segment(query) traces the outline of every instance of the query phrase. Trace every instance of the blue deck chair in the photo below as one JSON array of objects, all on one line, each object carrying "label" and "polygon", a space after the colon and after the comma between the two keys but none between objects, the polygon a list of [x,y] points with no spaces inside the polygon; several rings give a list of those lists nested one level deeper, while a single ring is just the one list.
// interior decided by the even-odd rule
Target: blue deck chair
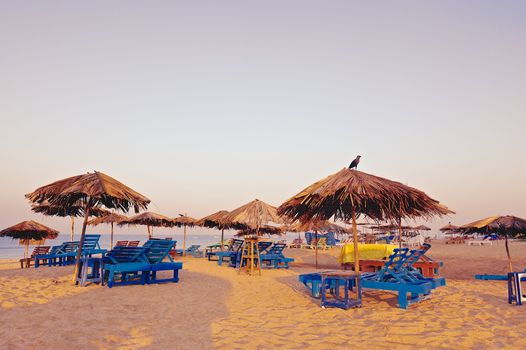
[{"label": "blue deck chair", "polygon": [[221,267],[224,259],[229,262],[231,262],[233,258],[237,260],[237,256],[241,249],[243,245],[243,240],[236,239],[232,239],[232,241],[230,245],[228,250],[225,251],[215,252],[215,256],[219,257],[218,258],[218,265]]},{"label": "blue deck chair", "polygon": [[262,267],[269,267],[277,269],[280,268],[289,268],[289,263],[295,260],[292,258],[288,258],[283,255],[283,250],[288,246],[284,243],[274,243],[271,247],[267,249],[264,253],[260,255]]},{"label": "blue deck chair", "polygon": [[49,257],[48,262],[48,266],[64,266],[72,264],[75,262],[75,258],[79,245],[79,241],[74,241],[70,242],[64,242],[59,249],[55,252],[53,256]]},{"label": "blue deck chair", "polygon": [[[380,271],[373,273],[366,273],[362,275],[362,287],[366,288],[393,291],[398,293],[398,305],[402,308],[407,308],[410,304],[415,303],[428,298],[432,290],[437,287],[445,285],[445,281],[443,278],[435,279],[424,277],[415,269],[411,266],[431,247],[426,245],[423,249],[413,250],[410,253],[407,248],[395,249],[393,254],[389,258]],[[408,300],[408,294],[411,294]]]},{"label": "blue deck chair", "polygon": [[[175,262],[169,253],[175,245],[177,241],[167,240],[149,240],[142,246],[148,248],[146,255],[150,264],[150,271],[147,275],[146,283],[152,284],[151,283],[174,282],[179,282],[179,271],[184,265],[180,262]],[[156,276],[159,271],[173,271],[173,276],[169,278],[165,278],[161,279]]]},{"label": "blue deck chair", "polygon": [[104,254],[108,251],[105,249],[101,249],[99,242],[101,235],[99,234],[86,234],[84,240],[82,254],[85,256],[87,256],[91,257],[92,255],[99,254]]},{"label": "blue deck chair", "polygon": [[142,247],[115,247],[104,256],[102,268],[103,272],[102,277],[103,284],[106,279],[108,287],[111,288],[115,285],[144,284],[147,282],[148,275],[151,269],[151,265],[146,254],[148,248]]},{"label": "blue deck chair", "polygon": [[[246,258],[248,255],[246,248],[242,248],[244,249],[239,249],[236,255],[231,257],[230,266],[238,268],[243,265],[243,267],[246,261],[242,263],[241,260],[242,254],[244,250]],[[259,241],[257,247],[260,257],[271,247],[272,247],[273,243],[268,241]],[[256,263],[257,265],[257,260]]]},{"label": "blue deck chair", "polygon": [[63,245],[64,244],[60,245],[52,246],[50,250],[47,254],[41,254],[35,255],[35,260],[34,267],[37,268],[43,263],[44,264],[49,264],[49,260],[54,258],[56,254],[60,249]]}]

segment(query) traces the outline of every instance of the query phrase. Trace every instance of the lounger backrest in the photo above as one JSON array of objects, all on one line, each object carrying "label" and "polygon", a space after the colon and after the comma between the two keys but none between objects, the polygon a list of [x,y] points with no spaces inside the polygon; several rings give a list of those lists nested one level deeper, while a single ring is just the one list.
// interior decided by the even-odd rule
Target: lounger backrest
[{"label": "lounger backrest", "polygon": [[286,246],[286,244],[280,243],[275,243],[264,253],[267,254],[278,255],[282,255],[282,253]]},{"label": "lounger backrest", "polygon": [[128,245],[128,241],[117,241],[116,245],[114,246],[119,247],[123,247],[124,245],[124,247]]},{"label": "lounger backrest", "polygon": [[50,246],[36,246],[33,251],[31,255],[31,258],[33,258],[37,255],[43,255],[48,253],[50,249]]},{"label": "lounger backrest", "polygon": [[138,240],[134,241],[129,241],[127,245],[129,247],[137,247],[139,245],[140,241]]},{"label": "lounger backrest", "polygon": [[158,240],[148,240],[142,247],[147,248],[146,255],[150,264],[154,264],[162,262],[165,257],[168,257],[172,262],[173,260],[169,254],[169,253],[172,248],[176,243],[176,241]]},{"label": "lounger backrest", "polygon": [[145,254],[147,249],[143,247],[126,247],[118,246],[120,247],[115,247],[104,256],[105,261],[114,264],[122,263],[139,262],[147,262],[148,260]]},{"label": "lounger backrest", "polygon": [[268,248],[269,249],[272,245],[273,244],[272,242],[264,241],[260,241],[262,242],[258,242],[258,250],[260,254],[264,254]]},{"label": "lounger backrest", "polygon": [[100,236],[102,235],[98,234],[86,234],[84,240],[83,246],[83,250],[87,250],[100,249],[99,242]]},{"label": "lounger backrest", "polygon": [[431,248],[431,244],[425,243],[418,249],[412,250],[411,251],[406,261],[403,265],[403,267],[409,270],[413,270],[413,264],[417,262],[423,256],[424,256],[427,251]]},{"label": "lounger backrest", "polygon": [[230,244],[229,251],[236,252],[237,252],[240,250],[243,245],[244,241],[242,240],[236,239],[232,239],[231,246]]},{"label": "lounger backrest", "polygon": [[391,276],[399,272],[403,264],[406,262],[409,255],[409,248],[395,248],[393,254],[389,258],[384,264],[380,271],[378,271],[377,275],[377,279],[381,281],[384,277]]},{"label": "lounger backrest", "polygon": [[79,247],[80,243],[79,241],[71,241],[69,242],[64,242],[57,253],[69,253],[77,251],[78,247]]},{"label": "lounger backrest", "polygon": [[200,246],[201,245],[191,245],[188,249],[187,247],[187,252],[194,252],[199,250]]},{"label": "lounger backrest", "polygon": [[64,244],[60,245],[52,246],[49,252],[47,253],[50,254],[55,254],[59,252],[63,245]]}]

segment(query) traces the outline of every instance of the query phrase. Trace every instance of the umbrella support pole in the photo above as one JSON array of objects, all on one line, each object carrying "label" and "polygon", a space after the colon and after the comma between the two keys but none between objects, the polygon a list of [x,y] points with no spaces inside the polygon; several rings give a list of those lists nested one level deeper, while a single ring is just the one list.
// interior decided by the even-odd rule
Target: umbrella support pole
[{"label": "umbrella support pole", "polygon": [[353,206],[351,215],[352,221],[353,240],[354,252],[354,268],[356,272],[360,272],[359,257],[358,236],[356,220],[356,214]]},{"label": "umbrella support pole", "polygon": [[72,242],[74,238],[74,216],[71,216],[71,224],[70,241]]}]

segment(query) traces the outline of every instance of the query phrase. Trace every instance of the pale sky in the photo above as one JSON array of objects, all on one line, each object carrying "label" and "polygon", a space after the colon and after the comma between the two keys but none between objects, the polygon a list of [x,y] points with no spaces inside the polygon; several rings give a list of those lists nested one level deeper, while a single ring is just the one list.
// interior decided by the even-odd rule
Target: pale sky
[{"label": "pale sky", "polygon": [[1,136],[0,229],[30,218],[67,232],[69,221],[32,214],[24,194],[58,179],[95,170],[105,172],[152,199],[151,210],[171,216],[186,212],[197,218],[222,209],[231,210],[257,197],[276,206],[308,185],[347,166],[358,153],[363,157],[358,169],[417,187],[456,211],[457,215],[428,222],[434,229],[448,223],[462,224],[491,215],[510,214],[526,217],[526,138],[526,2],[522,1],[232,1],[0,1],[0,98]]}]

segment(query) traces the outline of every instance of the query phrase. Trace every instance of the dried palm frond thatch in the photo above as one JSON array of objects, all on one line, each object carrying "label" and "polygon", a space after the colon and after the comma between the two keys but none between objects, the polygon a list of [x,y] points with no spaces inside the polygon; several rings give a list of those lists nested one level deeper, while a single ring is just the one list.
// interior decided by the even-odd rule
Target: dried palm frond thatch
[{"label": "dried palm frond thatch", "polygon": [[448,224],[439,229],[442,232],[446,232],[444,233],[450,232],[454,232],[460,227],[451,224],[451,222],[448,223]]},{"label": "dried palm frond thatch", "polygon": [[70,177],[39,188],[26,196],[31,202],[40,204],[45,202],[62,207],[72,207],[78,205],[85,207],[89,204],[90,209],[102,205],[110,209],[116,209],[128,212],[129,208],[133,207],[137,213],[141,209],[146,209],[151,200],[113,178],[103,173],[95,171],[96,172]]},{"label": "dried palm frond thatch", "polygon": [[522,235],[526,235],[526,219],[525,219],[510,215],[504,216],[493,216],[460,226],[459,230],[466,234],[481,233],[489,234],[494,233],[505,237],[505,245],[508,261],[508,267],[510,272],[513,272],[512,262],[508,244],[508,237],[512,237]]},{"label": "dried palm frond thatch", "polygon": [[252,201],[232,211],[223,218],[224,221],[231,224],[231,227],[241,230],[246,229],[257,229],[263,225],[276,224],[280,225],[285,224],[285,220],[277,213],[277,208],[262,201],[257,199]]},{"label": "dried palm frond thatch", "polygon": [[147,226],[149,240],[153,235],[153,231],[152,227],[172,227],[175,225],[172,219],[166,216],[157,213],[151,212],[143,212],[143,213],[127,218],[117,223],[119,226],[130,225],[143,225]]},{"label": "dried palm frond thatch", "polygon": [[84,206],[84,219],[79,248],[77,251],[76,264],[73,277],[75,282],[78,272],[87,223],[92,208],[97,207],[104,206],[109,209],[117,209],[127,212],[132,206],[137,213],[141,209],[146,209],[151,200],[113,178],[100,172],[94,172],[67,178],[39,188],[33,192],[26,195],[30,202],[40,204],[47,202],[52,205],[56,205],[62,207],[72,207],[78,205]]},{"label": "dried palm frond thatch", "polygon": [[187,254],[186,253],[186,236],[187,226],[192,227],[196,225],[197,221],[197,220],[193,218],[186,215],[180,214],[179,213],[179,217],[173,219],[173,222],[175,226],[179,227],[183,227],[183,255]]},{"label": "dried palm frond thatch", "polygon": [[114,225],[114,223],[119,223],[123,221],[128,219],[128,217],[127,216],[116,213],[110,213],[110,214],[90,220],[87,224],[92,226],[96,226],[100,224],[111,224],[110,247],[113,248]]},{"label": "dried palm frond thatch", "polygon": [[420,217],[429,218],[435,215],[445,215],[453,212],[421,191],[401,183],[355,170],[345,168],[340,171],[308,187],[281,205],[278,210],[279,214],[289,216],[295,219],[309,219],[314,218],[324,220],[334,217],[345,221],[352,220],[353,211],[358,219],[362,214],[376,221],[387,221],[398,222],[400,218],[414,219]]},{"label": "dried palm frond thatch", "polygon": [[230,227],[227,222],[222,219],[225,217],[228,213],[229,215],[229,211],[225,210],[221,210],[221,211],[216,212],[200,219],[195,222],[195,225],[200,226],[211,228],[226,229],[230,228]]},{"label": "dried palm frond thatch", "polygon": [[230,225],[226,222],[222,220],[229,212],[225,210],[221,210],[202,218],[195,223],[198,226],[206,227],[211,228],[216,228],[221,230],[221,237],[220,250],[222,251],[224,248],[224,230],[230,228]]},{"label": "dried palm frond thatch", "polygon": [[278,209],[278,213],[303,222],[313,220],[326,220],[332,217],[346,221],[352,220],[355,254],[355,269],[359,271],[358,236],[356,224],[356,219],[363,215],[376,221],[386,221],[397,222],[400,227],[402,218],[413,219],[420,217],[428,218],[434,215],[445,215],[453,212],[421,191],[398,182],[390,180],[356,170],[344,168],[340,171],[317,182],[308,187],[282,204]]},{"label": "dried palm frond thatch", "polygon": [[[74,225],[75,217],[80,217],[85,215],[83,206],[79,205],[68,206],[64,207],[65,206],[52,205],[46,202],[45,203],[33,205],[31,206],[31,210],[38,213],[48,216],[69,217],[71,218],[70,241],[73,241],[74,237]],[[111,213],[110,211],[102,208],[94,207],[90,209],[90,216],[100,217]]]},{"label": "dried palm frond thatch", "polygon": [[327,232],[332,232],[340,234],[346,233],[351,233],[351,231],[341,226],[326,220],[315,220],[311,221],[304,222],[298,221],[291,225],[284,228],[284,231],[295,232],[316,232],[320,233]]},{"label": "dried palm frond thatch", "polygon": [[55,239],[58,235],[59,231],[53,229],[32,220],[24,221],[15,225],[0,231],[0,237],[5,236],[10,237],[14,239],[20,239],[24,241],[25,248],[24,255],[24,259],[28,257],[28,248],[30,240]]}]

